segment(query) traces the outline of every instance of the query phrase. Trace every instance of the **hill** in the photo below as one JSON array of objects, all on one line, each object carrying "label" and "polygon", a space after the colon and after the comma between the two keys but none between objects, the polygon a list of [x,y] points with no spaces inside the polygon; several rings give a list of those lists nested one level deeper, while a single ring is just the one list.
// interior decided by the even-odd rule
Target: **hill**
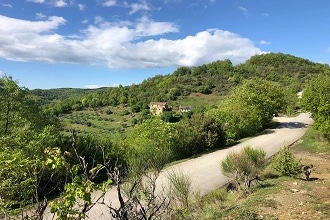
[{"label": "hill", "polygon": [[[195,109],[201,109],[215,106],[234,88],[245,80],[254,77],[258,77],[279,83],[290,93],[295,94],[303,89],[306,82],[316,76],[326,71],[330,71],[329,65],[312,62],[308,60],[290,55],[279,53],[270,53],[254,56],[241,65],[233,66],[230,60],[217,61],[199,66],[189,67],[179,67],[172,74],[164,75],[159,75],[145,80],[141,83],[136,85],[114,87],[91,90],[83,89],[63,89],[41,90],[31,90],[44,105],[46,110],[54,114],[63,116],[62,118],[65,125],[70,127],[70,124],[75,124],[77,128],[93,128],[100,129],[105,132],[117,130],[122,132],[139,121],[149,114],[149,109],[148,104],[153,101],[157,101],[168,102],[171,107],[175,110],[181,105],[188,105]],[[105,128],[109,126],[113,128]]]}]

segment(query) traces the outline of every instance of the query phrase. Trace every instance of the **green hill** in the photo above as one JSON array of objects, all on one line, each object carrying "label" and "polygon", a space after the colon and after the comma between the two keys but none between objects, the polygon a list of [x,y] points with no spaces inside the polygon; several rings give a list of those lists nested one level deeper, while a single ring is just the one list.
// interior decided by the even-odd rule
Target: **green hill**
[{"label": "green hill", "polygon": [[74,124],[77,128],[97,131],[100,129],[105,132],[114,131],[123,131],[144,118],[149,112],[148,104],[151,102],[168,102],[171,107],[175,110],[181,105],[188,105],[195,109],[208,108],[216,105],[235,87],[247,79],[254,77],[258,77],[276,82],[286,88],[288,92],[294,94],[303,89],[306,82],[319,74],[330,70],[329,65],[312,62],[308,60],[290,55],[279,53],[270,53],[254,56],[242,64],[235,66],[229,60],[217,61],[199,66],[189,67],[179,67],[172,74],[164,75],[159,75],[145,80],[141,83],[136,85],[114,87],[91,90],[85,89],[65,89],[39,90],[31,90],[38,97],[41,103],[44,103],[45,109],[54,114],[61,115],[66,128],[71,128],[70,124]]}]

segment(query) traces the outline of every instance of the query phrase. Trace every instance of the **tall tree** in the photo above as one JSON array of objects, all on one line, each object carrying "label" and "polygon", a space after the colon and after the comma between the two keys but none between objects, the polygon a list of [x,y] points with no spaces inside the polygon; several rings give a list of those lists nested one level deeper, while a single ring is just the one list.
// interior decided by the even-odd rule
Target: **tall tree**
[{"label": "tall tree", "polygon": [[19,87],[17,81],[14,81],[11,76],[3,75],[0,79],[0,134],[8,134],[16,128],[24,125],[29,121],[34,128],[40,127],[41,129],[47,120],[44,121],[45,118],[41,117],[41,110],[26,88],[22,87]]}]

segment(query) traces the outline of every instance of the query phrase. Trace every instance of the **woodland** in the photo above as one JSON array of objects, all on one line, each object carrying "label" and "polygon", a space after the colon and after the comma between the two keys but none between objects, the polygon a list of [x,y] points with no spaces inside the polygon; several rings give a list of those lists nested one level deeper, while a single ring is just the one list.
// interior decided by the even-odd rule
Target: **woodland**
[{"label": "woodland", "polygon": [[[90,208],[96,204],[91,202],[91,193],[98,190],[105,192],[110,186],[117,185],[119,198],[123,182],[132,182],[131,191],[135,193],[129,202],[120,201],[120,208],[108,207],[114,219],[159,219],[159,211],[168,204],[155,204],[155,199],[147,201],[148,207],[144,206],[146,197],[140,196],[147,190],[140,187],[142,177],[153,171],[158,174],[166,164],[230,146],[243,138],[253,136],[275,125],[272,121],[274,115],[293,115],[300,111],[311,112],[316,127],[326,139],[330,139],[330,67],[326,64],[316,63],[305,59],[282,53],[271,53],[253,56],[243,64],[234,66],[230,60],[217,61],[199,66],[189,67],[178,67],[174,72],[167,75],[160,75],[144,80],[141,84],[96,89],[92,90],[84,89],[64,88],[44,90],[39,89],[31,90],[19,86],[17,80],[5,74],[0,79],[0,217],[18,216],[22,219],[42,219],[47,206],[60,219],[83,219]],[[167,102],[172,110],[158,117],[149,113],[149,102]],[[191,111],[184,113],[177,111],[180,105],[191,106]],[[182,214],[182,210],[167,215],[174,219]],[[303,91],[302,99],[298,99],[297,93]]]}]

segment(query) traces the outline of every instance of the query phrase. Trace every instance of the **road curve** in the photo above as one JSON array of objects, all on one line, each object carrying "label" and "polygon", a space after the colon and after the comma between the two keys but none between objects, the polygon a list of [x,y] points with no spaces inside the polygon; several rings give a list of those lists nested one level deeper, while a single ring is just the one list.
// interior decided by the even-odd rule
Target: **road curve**
[{"label": "road curve", "polygon": [[[167,186],[167,180],[166,176],[168,172],[179,172],[189,176],[192,182],[192,186],[194,190],[199,192],[203,195],[227,183],[228,179],[221,174],[220,167],[220,161],[224,159],[228,154],[229,152],[238,151],[246,146],[250,146],[254,148],[261,148],[266,152],[267,158],[278,152],[280,148],[286,145],[290,145],[300,139],[304,135],[308,128],[313,122],[308,113],[302,113],[295,117],[290,118],[282,117],[274,117],[276,121],[280,122],[280,126],[271,130],[265,134],[255,137],[227,149],[220,150],[192,159],[176,164],[165,169],[157,180],[157,186]],[[101,220],[110,219],[109,211],[104,206],[96,205],[88,212],[89,219],[96,219]],[[117,198],[115,189],[111,188],[106,195],[105,202],[110,201],[114,201],[113,204],[116,204]],[[51,219],[49,212],[45,219]]]}]

